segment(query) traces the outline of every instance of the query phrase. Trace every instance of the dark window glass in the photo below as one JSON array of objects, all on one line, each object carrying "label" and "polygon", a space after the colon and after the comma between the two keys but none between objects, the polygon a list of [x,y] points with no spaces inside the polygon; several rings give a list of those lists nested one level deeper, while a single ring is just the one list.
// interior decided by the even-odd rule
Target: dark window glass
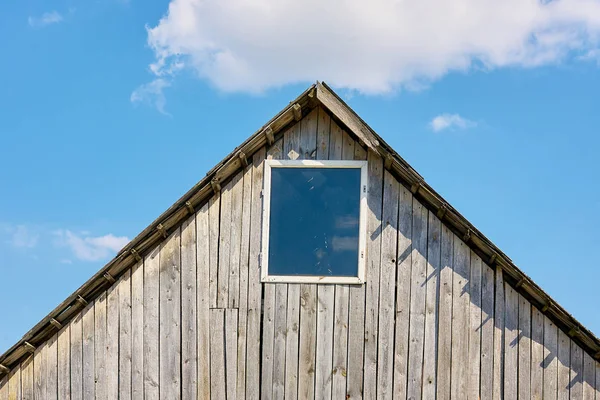
[{"label": "dark window glass", "polygon": [[272,167],[271,172],[271,187],[269,249],[269,275],[347,276],[354,277],[358,275],[360,196],[361,172],[359,168],[282,168]]}]

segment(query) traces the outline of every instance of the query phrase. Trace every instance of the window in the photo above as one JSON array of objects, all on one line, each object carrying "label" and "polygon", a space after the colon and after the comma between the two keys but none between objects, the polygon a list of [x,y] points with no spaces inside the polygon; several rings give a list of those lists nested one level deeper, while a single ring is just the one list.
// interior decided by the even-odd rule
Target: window
[{"label": "window", "polygon": [[366,211],[367,161],[325,161],[303,160],[291,161],[265,160],[262,257],[262,282],[341,283],[354,284],[364,283]]}]

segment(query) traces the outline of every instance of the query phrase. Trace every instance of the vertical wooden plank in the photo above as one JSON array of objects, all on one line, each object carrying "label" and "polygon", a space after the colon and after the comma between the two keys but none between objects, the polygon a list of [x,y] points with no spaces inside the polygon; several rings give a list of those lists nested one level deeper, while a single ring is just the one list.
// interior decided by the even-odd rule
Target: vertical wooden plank
[{"label": "vertical wooden plank", "polygon": [[346,396],[347,379],[346,381],[347,373],[348,336],[349,306],[349,285],[337,285],[335,291],[335,301],[333,339],[333,351],[332,362],[333,366],[332,391],[332,399],[343,398]]},{"label": "vertical wooden plank", "polygon": [[298,384],[298,399],[314,398],[315,388],[314,389],[315,382],[314,378],[315,368],[315,352],[316,330],[316,297],[317,299],[316,285],[301,285],[300,316],[299,361]]},{"label": "vertical wooden plank", "polygon": [[557,397],[557,379],[558,375],[557,362],[558,340],[558,333],[556,325],[546,316],[544,319],[544,359],[543,364],[544,368],[543,375],[543,396],[544,400],[555,400]]},{"label": "vertical wooden plank", "polygon": [[229,280],[231,252],[230,244],[232,224],[232,195],[233,185],[236,183],[235,178],[223,186],[221,193],[221,205],[219,229],[219,253],[218,262],[217,285],[217,308],[227,308],[229,300]]},{"label": "vertical wooden plank", "polygon": [[367,237],[371,239],[367,241],[366,280],[365,309],[365,333],[364,356],[364,384],[363,393],[365,398],[376,398],[378,334],[379,292],[381,237],[382,228],[380,223],[382,215],[383,161],[375,152],[368,150],[368,192],[367,201],[368,205],[367,220]]},{"label": "vertical wooden plank", "polygon": [[[21,363],[21,368],[22,374],[21,378],[22,388],[22,400],[34,400],[34,356],[32,355]],[[69,397],[64,397],[67,399],[71,399],[70,394],[70,371],[69,369],[68,384],[68,391]],[[66,361],[67,365],[70,365],[70,361],[68,358]],[[0,386],[2,385],[0,382]],[[69,343],[70,346],[70,340]],[[69,351],[70,354],[70,348]]]},{"label": "vertical wooden plank", "polygon": [[[365,301],[366,285],[352,285],[349,289],[348,339],[347,366],[346,371],[347,395],[351,398],[360,398],[362,395],[363,382],[364,346]],[[367,152],[360,146],[355,144],[354,155],[354,160],[367,160]],[[330,152],[333,147],[334,124],[332,120],[331,125]]]},{"label": "vertical wooden plank", "polygon": [[469,371],[468,394],[468,399],[473,399],[478,400],[480,397],[480,379],[481,357],[481,317],[482,313],[481,308],[482,262],[480,257],[471,250],[470,259],[470,306],[468,348],[468,367]]},{"label": "vertical wooden plank", "polygon": [[70,325],[65,325],[58,334],[58,362],[57,366],[58,370],[58,399],[70,399]]},{"label": "vertical wooden plank", "polygon": [[558,392],[558,400],[568,400],[570,396],[569,394],[570,388],[570,353],[571,341],[567,334],[560,330],[558,330],[558,376],[557,380]]},{"label": "vertical wooden plank", "polygon": [[[71,345],[70,358],[71,369],[70,373],[71,395],[71,400],[83,400],[83,359],[82,312],[74,317],[70,325]],[[38,379],[41,379],[37,373],[41,360],[40,361],[37,349],[34,358],[34,395],[35,399],[39,399],[39,392]]]},{"label": "vertical wooden plank", "polygon": [[594,400],[595,396],[596,377],[595,374],[596,371],[594,359],[586,352],[584,354],[583,379],[583,396],[584,400]]},{"label": "vertical wooden plank", "polygon": [[583,350],[573,341],[571,341],[571,354],[570,377],[571,381],[570,394],[570,399],[577,400],[583,400]]},{"label": "vertical wooden plank", "polygon": [[[181,231],[181,383],[182,389],[181,393],[184,400],[197,400],[197,378],[198,374],[197,367],[197,309],[196,240],[196,228],[195,215],[193,215],[182,224]],[[207,280],[208,274],[200,279]]]},{"label": "vertical wooden plank", "polygon": [[106,331],[106,388],[107,398],[111,400],[116,400],[119,396],[119,285],[120,281],[107,290]]},{"label": "vertical wooden plank", "polygon": [[179,227],[171,234],[161,246],[160,255],[160,275],[159,320],[159,366],[160,398],[174,400],[180,398],[181,370],[181,290],[180,273],[181,267],[180,249],[181,236]]},{"label": "vertical wooden plank", "polygon": [[531,312],[531,303],[520,294],[518,295],[519,307],[519,326],[518,349],[518,387],[519,399],[531,399]]},{"label": "vertical wooden plank", "polygon": [[[34,398],[37,400],[46,398],[46,352],[47,343],[44,343],[35,350],[34,357]],[[82,373],[80,371],[80,378],[73,374],[77,371],[72,371],[72,386],[77,384],[77,379],[82,380]],[[75,323],[79,318],[79,329],[81,329],[81,313],[73,320],[75,330]],[[80,388],[74,387],[74,394],[78,392],[75,391],[78,389],[81,394],[81,385]],[[82,358],[79,365],[83,366]],[[75,356],[73,361],[77,361],[77,357]],[[74,364],[75,368],[78,364]],[[6,393],[8,389],[6,385]],[[81,366],[78,370],[81,371]]]},{"label": "vertical wooden plank", "polygon": [[209,222],[209,244],[207,249],[209,256],[209,308],[217,308],[218,287],[219,259],[220,212],[221,202],[221,192],[214,195],[208,202]]},{"label": "vertical wooden plank", "polygon": [[543,389],[543,373],[544,351],[544,316],[538,309],[532,306],[531,345],[531,398],[534,400],[538,400],[542,399]]},{"label": "vertical wooden plank", "polygon": [[[439,321],[438,330],[438,354],[437,377],[437,398],[441,400],[446,400],[450,399],[451,391],[451,343],[452,321],[453,271],[453,259],[454,239],[455,235],[443,224],[441,229],[440,282]],[[399,287],[401,281],[399,276]],[[407,315],[402,317],[407,319]],[[399,247],[399,255],[401,250]]]},{"label": "vertical wooden plank", "polygon": [[596,400],[600,400],[600,362],[597,361],[596,364],[596,392],[595,390],[596,396]]},{"label": "vertical wooden plank", "polygon": [[505,312],[504,283],[503,272],[500,266],[496,266],[495,273],[495,280],[496,284],[495,289],[494,337],[494,355],[493,378],[493,400],[499,400],[503,399],[503,390],[504,382],[503,378],[504,368],[504,326]]},{"label": "vertical wooden plank", "polygon": [[210,357],[211,367],[210,365],[211,374],[210,378],[211,382],[211,399],[219,400],[226,399],[225,360],[225,309],[211,309],[210,312]]},{"label": "vertical wooden plank", "polygon": [[231,253],[230,257],[228,293],[228,308],[239,308],[240,302],[240,256],[241,246],[242,224],[242,214],[243,178],[243,173],[239,172],[232,180],[231,207],[231,223],[229,244]]},{"label": "vertical wooden plank", "polygon": [[[21,370],[20,366],[16,366],[9,374],[8,381],[8,400],[21,400]],[[55,363],[52,368],[54,370],[57,368]],[[53,397],[56,398],[56,393],[54,393]]]},{"label": "vertical wooden plank", "polygon": [[494,362],[493,358],[494,352],[494,292],[495,282],[494,269],[484,264],[482,267],[482,312],[481,338],[481,373],[480,396],[482,400],[491,400],[493,397],[493,382]]},{"label": "vertical wooden plank", "polygon": [[[303,159],[315,159],[317,151],[317,136],[318,114],[318,108],[313,108],[300,122],[300,126],[301,132],[299,145],[298,158]],[[286,150],[292,152],[297,149],[290,147],[286,144],[284,148],[284,154]],[[290,156],[291,160],[295,158]]]},{"label": "vertical wooden plank", "polygon": [[[47,348],[46,361],[47,365],[46,374],[46,393],[45,400],[58,400],[58,380],[57,367],[58,347],[57,343],[58,339],[58,334],[54,334],[47,342]],[[85,328],[85,318],[84,320],[84,330]]]},{"label": "vertical wooden plank", "polygon": [[132,267],[131,276],[132,323],[131,329],[132,341],[132,359],[131,363],[132,379],[132,400],[138,400],[143,399],[144,394],[143,383],[143,352],[144,323],[143,316],[144,312],[143,295],[143,263],[141,262]]},{"label": "vertical wooden plank", "polygon": [[159,400],[159,295],[159,273],[160,247],[156,247],[144,260],[144,331],[143,346],[144,358],[143,362],[144,376],[144,398],[150,400]]},{"label": "vertical wooden plank", "polygon": [[[91,399],[95,397],[95,316],[94,303],[87,305],[83,312],[82,325],[82,335],[83,339],[82,344],[82,352],[83,360],[82,377],[83,399]],[[116,369],[116,364],[113,368]]]},{"label": "vertical wooden plank", "polygon": [[317,135],[317,150],[316,159],[318,160],[327,159],[330,150],[329,146],[330,142],[330,136],[331,122],[330,117],[327,113],[322,107],[318,107]]},{"label": "vertical wooden plank", "polygon": [[0,378],[0,400],[8,400],[8,377],[6,374],[4,377]]},{"label": "vertical wooden plank", "polygon": [[131,365],[132,357],[132,347],[131,324],[132,311],[131,298],[131,270],[127,270],[118,281],[119,295],[119,381],[118,385],[119,391],[119,399],[127,400],[131,400],[132,394],[132,369]]},{"label": "vertical wooden plank", "polygon": [[284,397],[285,387],[285,370],[286,348],[287,316],[287,312],[288,284],[275,284],[274,330],[273,346],[272,399],[279,399]]},{"label": "vertical wooden plank", "polygon": [[[436,368],[438,356],[438,330],[440,283],[439,277],[440,273],[441,247],[441,221],[430,211],[428,225],[427,263],[425,333],[424,341],[423,388],[423,398],[427,399],[436,397],[437,383]],[[481,316],[479,309],[479,319]]]},{"label": "vertical wooden plank", "polygon": [[239,296],[240,300],[239,304],[238,325],[238,345],[237,349],[238,353],[237,388],[237,398],[241,399],[245,399],[246,383],[246,351],[247,329],[248,292],[249,256],[251,212],[252,188],[252,166],[250,165],[245,168],[243,176],[242,223],[240,250],[240,263]]},{"label": "vertical wooden plank", "polygon": [[103,400],[108,398],[107,376],[106,362],[107,358],[107,342],[106,338],[107,332],[107,299],[106,292],[102,292],[98,298],[94,302],[94,320],[95,356],[95,395],[97,400]]},{"label": "vertical wooden plank", "polygon": [[210,313],[209,309],[210,301],[208,276],[210,268],[210,242],[209,237],[210,233],[209,222],[209,204],[207,203],[196,213],[197,263],[197,350],[198,361],[197,372],[197,394],[198,400],[210,400]]},{"label": "vertical wooden plank", "polygon": [[225,309],[225,349],[226,381],[226,390],[227,400],[235,400],[237,391],[237,346],[238,324],[238,309]]},{"label": "vertical wooden plank", "polygon": [[294,400],[297,399],[298,381],[298,371],[299,357],[298,353],[299,347],[298,336],[299,336],[300,312],[300,285],[289,285],[288,290],[288,299],[286,315],[287,319],[286,353],[285,362],[285,398]]},{"label": "vertical wooden plank", "polygon": [[454,243],[454,265],[453,288],[453,309],[451,362],[452,368],[451,374],[452,380],[451,399],[467,399],[468,373],[469,308],[470,300],[470,251],[466,244],[455,236]]},{"label": "vertical wooden plank", "polygon": [[[252,170],[251,217],[250,235],[248,289],[248,310],[246,356],[246,366],[254,365],[261,356],[260,350],[261,326],[261,307],[262,286],[260,280],[260,274],[259,257],[261,249],[261,227],[262,205],[261,193],[263,182],[263,162],[266,155],[264,147],[254,154]],[[258,399],[260,395],[260,368],[247,367],[246,372],[246,398],[251,399]]]},{"label": "vertical wooden plank", "polygon": [[519,313],[518,294],[509,284],[505,282],[505,316],[504,339],[504,396],[505,400],[516,400],[518,395],[517,382],[518,384],[518,329]]},{"label": "vertical wooden plank", "polygon": [[317,294],[318,298],[317,307],[317,336],[316,351],[317,357],[315,381],[315,399],[331,399],[332,393],[333,348],[334,303],[335,298],[334,285],[319,285]]},{"label": "vertical wooden plank", "polygon": [[380,264],[381,268],[379,287],[380,287],[379,310],[379,328],[377,386],[377,399],[392,399],[393,389],[394,334],[395,320],[396,260],[397,256],[399,197],[399,182],[386,170],[384,174],[382,223]]}]

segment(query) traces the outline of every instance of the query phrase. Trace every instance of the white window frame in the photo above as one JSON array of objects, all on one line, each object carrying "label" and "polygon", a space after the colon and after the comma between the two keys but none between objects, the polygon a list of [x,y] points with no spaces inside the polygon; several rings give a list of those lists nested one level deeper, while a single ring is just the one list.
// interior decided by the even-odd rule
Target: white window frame
[{"label": "white window frame", "polygon": [[[264,176],[262,226],[261,280],[262,282],[303,283],[346,284],[365,284],[366,245],[368,174],[367,161],[341,160],[277,160],[267,159],[264,163]],[[269,252],[270,217],[271,185],[271,168],[347,168],[360,169],[361,173],[360,194],[358,268],[358,276],[326,276],[294,275],[272,275],[268,274]]]}]

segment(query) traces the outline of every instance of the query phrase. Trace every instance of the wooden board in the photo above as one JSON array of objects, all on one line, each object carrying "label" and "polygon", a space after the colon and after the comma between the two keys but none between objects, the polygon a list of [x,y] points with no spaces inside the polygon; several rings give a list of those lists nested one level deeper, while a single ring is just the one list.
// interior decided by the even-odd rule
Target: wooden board
[{"label": "wooden board", "polygon": [[530,399],[531,395],[531,305],[528,300],[519,294],[518,298],[519,306],[518,315],[519,323],[518,350],[518,388],[519,398],[524,399]]},{"label": "wooden board", "polygon": [[[47,343],[40,345],[35,351],[34,356],[34,399],[44,399],[46,395],[46,349]],[[77,371],[72,371],[72,386],[81,383],[81,388],[74,386],[73,394],[82,394],[82,374],[81,369],[79,369],[80,375],[78,378]],[[73,326],[75,330],[79,329],[80,331],[82,324],[81,314],[73,320]],[[5,385],[5,393],[8,394],[8,386]],[[77,345],[76,347],[71,350],[77,350]],[[80,367],[83,362],[79,362]],[[78,323],[78,327],[74,326]],[[81,348],[81,340],[79,343]],[[82,396],[77,398],[82,398]]]},{"label": "wooden board", "polygon": [[[379,293],[381,234],[383,172],[383,161],[374,151],[368,151],[368,170],[369,176],[367,201],[368,205],[367,220],[367,237],[372,239],[367,241],[366,280],[365,309],[364,377],[363,394],[365,398],[376,398],[377,392],[377,367],[378,335]],[[358,394],[348,393],[352,396],[358,397]]]},{"label": "wooden board", "polygon": [[106,313],[107,317],[106,332],[106,377],[107,399],[118,399],[119,393],[119,288],[117,283],[107,290],[107,309]]},{"label": "wooden board", "polygon": [[[70,374],[71,396],[71,400],[83,400],[83,368],[82,327],[82,315],[80,312],[72,321],[70,325],[71,346],[70,357],[71,369]],[[35,400],[40,398],[39,382],[40,376],[37,374],[39,365],[41,364],[41,358],[38,363],[38,358],[40,355],[40,348],[37,349],[34,358],[34,388]],[[105,299],[105,294],[101,294],[99,298],[95,300],[96,304],[102,299]]]},{"label": "wooden board", "polygon": [[584,353],[583,378],[583,400],[595,400],[596,374],[596,364],[594,359],[587,353]]},{"label": "wooden board", "polygon": [[226,368],[225,372],[226,376],[226,392],[228,400],[235,400],[237,392],[237,347],[238,325],[238,309],[225,309],[225,364]]},{"label": "wooden board", "polygon": [[500,266],[496,266],[495,273],[495,307],[494,318],[495,322],[494,327],[494,354],[493,377],[493,400],[499,400],[503,399],[503,390],[504,382],[503,378],[504,368],[504,326],[505,312],[504,307],[505,303],[504,292],[504,281],[503,272]]},{"label": "wooden board", "polygon": [[386,170],[384,174],[383,197],[383,210],[381,240],[381,250],[380,261],[381,269],[379,286],[380,290],[379,309],[379,328],[377,386],[377,398],[382,399],[392,399],[393,389],[394,336],[395,318],[396,266],[398,235],[399,189],[399,182]]},{"label": "wooden board", "polygon": [[143,343],[144,359],[144,393],[145,399],[152,400],[159,400],[159,273],[160,247],[158,247],[144,258],[144,333]]},{"label": "wooden board", "polygon": [[226,399],[226,383],[225,370],[226,366],[225,355],[225,309],[210,309],[210,324],[211,328],[210,347],[211,377],[210,375],[211,385],[211,399],[218,400]]},{"label": "wooden board", "polygon": [[219,252],[217,274],[217,302],[216,307],[220,308],[224,308],[228,307],[229,297],[229,281],[230,269],[231,249],[230,244],[232,224],[232,194],[233,186],[239,179],[239,173],[233,179],[222,187],[221,194],[221,205],[219,229]]},{"label": "wooden board", "polygon": [[315,381],[314,377],[315,371],[315,360],[316,330],[316,304],[317,296],[316,285],[312,284],[301,284],[300,311],[299,353],[298,384],[298,399],[314,398],[315,389]]},{"label": "wooden board", "polygon": [[481,400],[491,400],[493,397],[493,376],[494,362],[493,358],[494,352],[494,310],[495,278],[494,269],[483,263],[482,270],[482,302],[481,345],[481,373],[480,396]]},{"label": "wooden board", "polygon": [[299,354],[298,355],[299,344],[300,307],[300,285],[295,284],[288,286],[288,299],[286,315],[287,317],[286,353],[285,364],[285,398],[294,400],[297,399]]},{"label": "wooden board", "polygon": [[[58,400],[58,382],[57,367],[58,347],[57,343],[58,339],[58,334],[54,334],[47,342],[46,367],[46,393],[45,400]],[[85,329],[85,318],[84,320],[84,331]],[[92,322],[93,320],[93,311],[92,313]],[[92,337],[93,339],[93,332]]]},{"label": "wooden board", "polygon": [[558,374],[557,363],[558,341],[558,333],[556,325],[546,316],[544,318],[544,351],[543,374],[543,396],[544,400],[555,399],[557,398],[557,378]]},{"label": "wooden board", "polygon": [[[26,360],[21,363],[21,368],[22,398],[24,400],[34,400],[34,356],[30,355]],[[69,370],[68,381],[68,398],[70,398],[70,372]],[[67,363],[70,364],[70,360],[67,360]],[[2,384],[0,382],[0,387]],[[70,346],[70,340],[69,343]],[[70,348],[69,351],[70,354]]]},{"label": "wooden board", "polygon": [[468,379],[468,358],[470,287],[469,281],[470,275],[470,250],[463,241],[456,237],[454,238],[454,264],[453,287],[452,341],[451,360],[452,366],[451,377],[452,381],[451,394],[451,399],[463,399],[467,398]]},{"label": "wooden board", "polygon": [[[262,355],[261,394],[261,398],[268,399],[272,399],[273,385],[273,370],[275,315],[275,300],[277,284],[268,283],[264,285],[264,311],[262,327]],[[287,288],[287,284],[279,284],[283,287]]]},{"label": "wooden board", "polygon": [[315,380],[315,399],[331,399],[332,395],[333,346],[334,316],[334,311],[335,289],[334,285],[318,285],[317,292],[317,323],[316,352],[317,356]]},{"label": "wooden board", "polygon": [[470,290],[469,319],[468,352],[468,377],[467,399],[479,399],[480,395],[481,369],[481,344],[482,302],[481,298],[482,292],[482,261],[480,257],[471,250],[470,253],[470,279],[469,286]]},{"label": "wooden board", "polygon": [[119,350],[119,366],[118,399],[131,400],[132,394],[132,368],[131,370],[132,352],[131,317],[132,316],[131,293],[131,271],[126,271],[120,279],[118,283],[119,295],[119,334],[118,338]]},{"label": "wooden board", "polygon": [[[197,366],[197,323],[198,319],[197,312],[197,286],[196,261],[197,257],[196,252],[196,226],[195,215],[193,215],[183,223],[181,230],[181,391],[182,399],[187,400],[197,400],[197,379],[198,375]],[[201,278],[205,281],[208,274]]]},{"label": "wooden board", "polygon": [[[83,314],[82,323],[82,357],[83,355],[82,364],[82,377],[83,399],[90,399],[95,397],[95,325],[94,304],[92,303],[86,307],[82,313]],[[114,369],[118,368],[115,364]]]},{"label": "wooden board", "polygon": [[231,223],[229,244],[230,256],[228,294],[228,308],[239,308],[240,302],[240,253],[241,249],[243,194],[244,185],[243,178],[243,172],[239,172],[232,180],[231,207]]},{"label": "wooden board", "polygon": [[180,229],[176,228],[161,246],[160,255],[160,274],[159,283],[160,287],[159,306],[159,385],[160,398],[174,400],[180,398],[181,369],[181,336],[180,332],[181,322],[181,293],[180,272],[181,268],[180,247]]},{"label": "wooden board", "polygon": [[[451,343],[452,321],[453,271],[453,252],[455,235],[443,224],[441,228],[440,283],[439,318],[438,331],[438,354],[437,377],[437,399],[444,400],[450,399],[451,379]],[[401,282],[399,274],[399,282]]]},{"label": "wooden board", "polygon": [[[9,373],[7,385],[8,387],[8,400],[21,400],[21,370],[19,366],[17,366]],[[56,392],[52,393],[54,394],[49,393],[49,398],[56,398]],[[56,367],[56,363],[53,366],[54,370]]]},{"label": "wooden board", "polygon": [[538,400],[542,399],[543,391],[543,374],[544,352],[543,344],[544,342],[544,315],[536,308],[532,306],[531,331],[531,396],[532,400]]},{"label": "wooden board", "polygon": [[557,400],[568,400],[570,396],[569,397],[571,379],[570,378],[570,355],[571,341],[567,334],[560,330],[558,330],[558,375],[557,379],[558,395]]},{"label": "wooden board", "polygon": [[583,363],[584,353],[582,349],[573,341],[571,341],[571,354],[570,377],[571,381],[570,388],[570,398],[574,400],[583,400]]},{"label": "wooden board", "polygon": [[347,368],[348,348],[349,294],[350,290],[348,285],[337,285],[335,289],[335,302],[333,336],[332,375],[332,399],[343,398],[346,396],[347,379]]},{"label": "wooden board", "polygon": [[[252,176],[252,198],[251,221],[253,221],[250,228],[248,292],[248,311],[247,330],[246,365],[255,365],[257,360],[261,359],[261,354],[260,350],[261,346],[260,340],[261,336],[261,304],[262,286],[260,282],[260,267],[259,260],[261,248],[261,224],[254,222],[261,220],[262,214],[262,206],[261,193],[263,181],[263,160],[266,155],[264,148],[255,153],[253,157]],[[259,399],[260,395],[260,368],[252,368],[248,367],[246,378],[246,399]]]},{"label": "wooden board", "polygon": [[219,260],[219,236],[220,222],[221,192],[217,192],[208,202],[209,222],[209,246],[206,248],[209,256],[209,308],[217,308],[218,286]]},{"label": "wooden board", "polygon": [[131,330],[132,342],[132,359],[131,363],[132,377],[132,400],[143,400],[144,393],[143,366],[144,358],[143,360],[144,352],[143,346],[144,330],[144,321],[143,286],[144,272],[143,263],[141,262],[133,267],[131,273],[131,287],[132,309],[132,326]]},{"label": "wooden board", "polygon": [[519,351],[518,346],[519,312],[519,299],[518,294],[509,284],[505,282],[505,315],[504,338],[504,400],[516,400],[518,395],[518,367]]},{"label": "wooden board", "polygon": [[210,249],[209,230],[209,206],[207,202],[196,214],[197,262],[197,348],[198,363],[197,370],[198,375],[197,380],[198,385],[197,390],[198,400],[210,400],[210,314],[209,307],[210,303],[209,288],[209,280],[205,278],[209,276],[210,260],[209,247]]},{"label": "wooden board", "polygon": [[57,370],[58,378],[57,376],[58,392],[58,399],[70,399],[70,324],[61,329],[58,335],[58,349]]},{"label": "wooden board", "polygon": [[[285,390],[285,370],[286,348],[287,318],[287,314],[288,284],[275,284],[275,291],[274,322],[273,326],[274,330],[273,347],[272,380],[272,398],[275,399],[283,398]],[[270,286],[272,284],[266,284]]]}]

